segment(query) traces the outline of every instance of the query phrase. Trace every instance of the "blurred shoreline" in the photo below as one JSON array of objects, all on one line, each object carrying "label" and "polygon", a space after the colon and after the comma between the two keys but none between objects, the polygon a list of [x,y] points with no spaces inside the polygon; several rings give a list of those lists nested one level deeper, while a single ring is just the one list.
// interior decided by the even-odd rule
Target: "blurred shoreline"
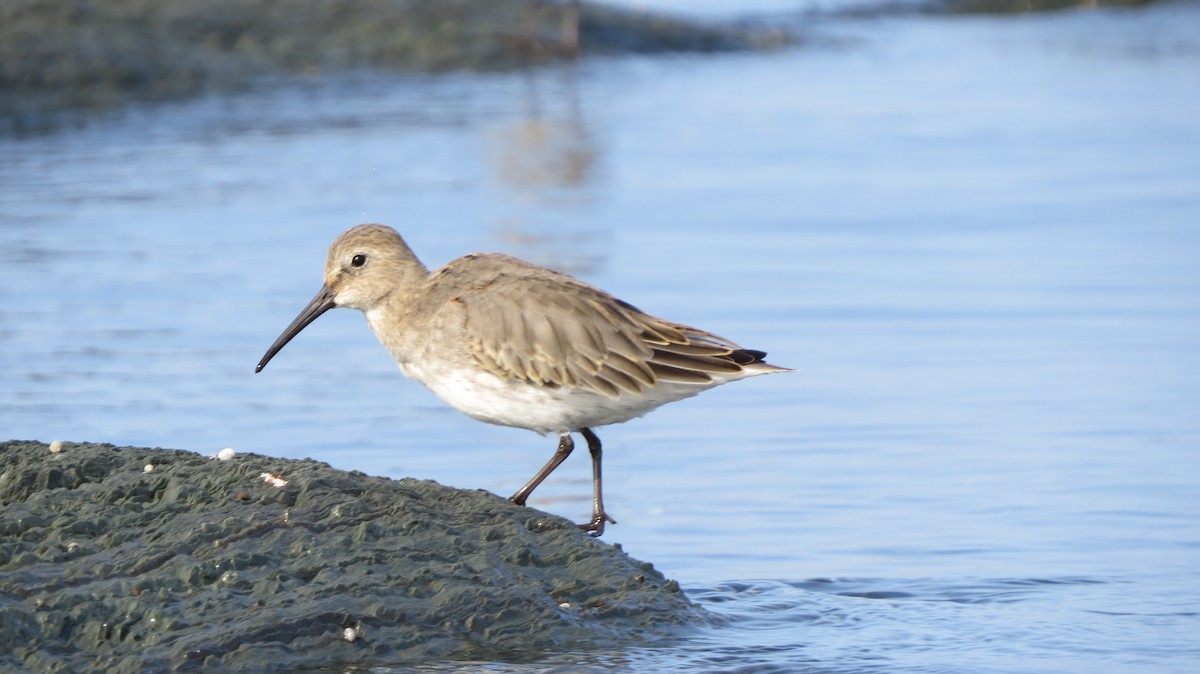
[{"label": "blurred shoreline", "polygon": [[419,73],[507,70],[594,55],[682,52],[706,53],[780,48],[799,42],[796,29],[805,21],[837,17],[868,18],[901,14],[1006,14],[1105,6],[1139,6],[1149,0],[885,0],[805,12],[798,6],[794,17],[714,22],[688,19],[650,11],[563,0],[248,0],[16,0],[0,4],[0,134],[35,132],[51,129],[90,112],[114,109],[130,103],[175,100],[205,93],[247,90],[264,78],[322,78],[363,69]]},{"label": "blurred shoreline", "polygon": [[131,102],[172,100],[209,92],[234,91],[251,87],[257,77],[316,78],[365,69],[426,73],[460,70],[505,70],[596,54],[723,51],[772,48],[790,40],[780,31],[731,23],[711,24],[640,11],[576,2],[513,0],[475,1],[465,0],[175,0],[167,3],[158,0],[18,0],[0,5],[0,120],[0,133],[30,131],[52,125],[61,113],[112,109]]}]

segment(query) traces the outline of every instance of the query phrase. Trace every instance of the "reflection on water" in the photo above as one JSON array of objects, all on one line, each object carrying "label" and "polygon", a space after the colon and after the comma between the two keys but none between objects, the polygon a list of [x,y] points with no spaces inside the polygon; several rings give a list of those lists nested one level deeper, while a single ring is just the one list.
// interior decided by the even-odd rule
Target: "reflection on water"
[{"label": "reflection on water", "polygon": [[[521,74],[526,87],[521,107],[523,116],[490,130],[493,141],[492,156],[498,178],[518,192],[543,187],[575,187],[583,185],[591,178],[597,157],[597,149],[589,135],[579,102],[579,94],[575,68],[568,66],[556,72],[538,73],[527,71]],[[562,77],[555,90],[543,94],[539,89],[542,79]],[[560,98],[561,111],[541,99],[545,97]]]},{"label": "reflection on water", "polygon": [[[722,620],[671,643],[615,646],[612,652],[545,654],[535,665],[433,663],[422,671],[488,671],[1189,672],[1196,668],[1200,555],[1200,420],[1200,229],[1200,49],[1196,3],[1165,3],[1141,12],[1068,13],[1020,19],[913,18],[821,24],[836,46],[706,59],[624,58],[521,74],[364,78],[134,110],[57,136],[0,140],[0,425],[6,437],[95,441],[320,458],[339,467],[511,493],[546,459],[544,438],[466,420],[403,377],[354,312],[334,312],[306,330],[262,376],[252,372],[264,349],[318,286],[327,243],[346,226],[371,219],[396,226],[431,267],[473,250],[501,250],[570,270],[646,309],[762,348],[797,374],[731,384],[606,431],[606,504],[619,522],[604,537],[667,572]],[[542,487],[532,505],[578,519],[589,511],[589,462],[574,457]]]},{"label": "reflection on water", "polygon": [[511,210],[495,219],[495,236],[512,254],[574,274],[593,274],[602,262],[604,251],[601,232],[593,229],[580,229],[568,213],[546,220],[545,213],[549,204],[570,204],[572,208],[585,208],[592,204],[598,185],[599,148],[587,125],[581,106],[577,67],[569,65],[556,70],[523,72],[519,74],[522,84],[518,117],[485,123],[489,162]]}]

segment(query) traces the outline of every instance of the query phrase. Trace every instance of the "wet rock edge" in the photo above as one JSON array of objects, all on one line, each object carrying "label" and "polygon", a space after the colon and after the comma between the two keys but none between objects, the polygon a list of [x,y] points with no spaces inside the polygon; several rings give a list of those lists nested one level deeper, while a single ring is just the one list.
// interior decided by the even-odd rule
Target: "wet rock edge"
[{"label": "wet rock edge", "polygon": [[[509,502],[487,492],[452,489],[430,481],[385,478],[338,470],[322,462],[240,454],[226,462],[187,451],[66,442],[58,454],[36,440],[0,442],[0,669],[64,672],[99,668],[119,672],[232,668],[259,671],[291,671],[359,665],[398,665],[436,660],[533,660],[548,650],[602,648],[674,638],[709,618],[651,564],[635,561],[615,546],[585,536],[569,521]],[[263,474],[287,481],[275,487]]]}]

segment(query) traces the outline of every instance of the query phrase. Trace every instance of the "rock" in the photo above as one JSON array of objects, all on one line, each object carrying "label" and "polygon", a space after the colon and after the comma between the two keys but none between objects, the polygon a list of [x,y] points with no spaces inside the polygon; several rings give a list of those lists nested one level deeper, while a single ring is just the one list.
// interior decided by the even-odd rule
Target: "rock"
[{"label": "rock", "polygon": [[398,666],[434,660],[528,660],[565,644],[573,649],[666,638],[707,618],[670,580],[611,545],[589,538],[564,519],[515,505],[486,492],[451,489],[429,481],[373,477],[310,460],[286,460],[239,452],[231,461],[220,461],[185,451],[64,442],[58,454],[40,442],[12,441],[0,445],[0,670],[131,672],[225,668],[252,671],[286,671],[359,665]]},{"label": "rock", "polygon": [[0,134],[51,129],[63,113],[115,108],[133,101],[178,99],[206,92],[243,90],[288,77],[313,80],[362,71],[432,73],[463,69],[487,71],[520,68],[592,54],[694,52],[775,48],[790,41],[785,33],[736,23],[717,24],[586,2],[528,0],[233,0],[26,0],[0,3]]}]

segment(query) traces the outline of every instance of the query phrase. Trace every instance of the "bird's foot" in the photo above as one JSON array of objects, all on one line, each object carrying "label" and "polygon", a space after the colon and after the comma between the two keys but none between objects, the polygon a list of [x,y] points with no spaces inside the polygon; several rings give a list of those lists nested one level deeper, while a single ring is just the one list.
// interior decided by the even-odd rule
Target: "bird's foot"
[{"label": "bird's foot", "polygon": [[605,527],[605,523],[617,524],[617,522],[609,516],[604,511],[600,510],[593,513],[593,517],[589,522],[577,525],[578,528],[588,533],[591,537],[598,538],[603,534]]}]

